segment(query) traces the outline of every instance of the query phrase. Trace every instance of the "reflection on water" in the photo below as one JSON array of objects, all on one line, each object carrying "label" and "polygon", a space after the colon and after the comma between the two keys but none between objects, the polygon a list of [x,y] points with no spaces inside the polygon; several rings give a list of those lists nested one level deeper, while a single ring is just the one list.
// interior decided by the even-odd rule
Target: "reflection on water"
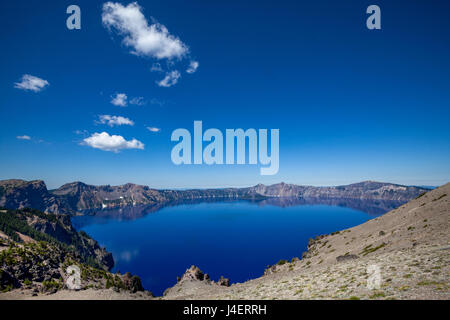
[{"label": "reflection on water", "polygon": [[[326,198],[307,198],[285,197],[280,197],[254,201],[246,200],[250,203],[260,207],[269,206],[273,206],[283,208],[298,206],[313,205],[325,205],[349,208],[364,212],[370,215],[377,216],[392,210],[404,204],[404,201],[384,200],[362,199]],[[218,203],[242,201],[233,199],[228,200],[220,199],[191,199],[148,205],[129,206],[119,208],[86,210],[82,213],[86,215],[85,219],[81,216],[72,221],[76,229],[80,229],[89,224],[99,224],[106,223],[112,220],[123,221],[139,219],[151,213],[157,212],[163,208],[184,205],[206,203]]]},{"label": "reflection on water", "polygon": [[259,202],[258,205],[271,205],[281,207],[287,207],[303,205],[326,205],[344,207],[353,209],[367,213],[371,215],[378,215],[383,214],[396,208],[403,204],[403,201],[382,200],[362,199],[354,199],[332,198],[294,198],[286,197],[284,198],[270,198]]}]

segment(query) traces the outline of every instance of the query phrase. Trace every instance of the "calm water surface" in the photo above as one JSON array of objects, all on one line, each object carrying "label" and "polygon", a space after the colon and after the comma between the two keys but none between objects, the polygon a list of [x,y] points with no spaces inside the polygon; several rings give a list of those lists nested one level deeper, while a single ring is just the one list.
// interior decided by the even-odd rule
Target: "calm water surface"
[{"label": "calm water surface", "polygon": [[139,207],[100,211],[93,216],[73,217],[73,224],[78,229],[84,230],[112,253],[116,262],[113,272],[119,270],[123,273],[127,271],[139,275],[145,288],[158,295],[162,294],[165,289],[176,284],[176,276],[181,276],[190,265],[195,265],[210,275],[213,280],[217,280],[221,275],[230,278],[231,282],[242,282],[262,275],[266,266],[275,263],[281,259],[289,259],[301,256],[310,237],[339,230],[360,224],[381,214],[398,205],[397,203],[364,203],[330,202],[310,204],[304,201],[272,200],[268,202],[253,203],[245,201],[184,204],[160,208]]}]

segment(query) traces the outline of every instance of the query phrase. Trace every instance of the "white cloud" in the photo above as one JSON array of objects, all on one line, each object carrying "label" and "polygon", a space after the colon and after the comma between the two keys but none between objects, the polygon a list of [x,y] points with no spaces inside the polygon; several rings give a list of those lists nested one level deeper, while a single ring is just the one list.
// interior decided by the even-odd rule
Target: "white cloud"
[{"label": "white cloud", "polygon": [[167,72],[165,76],[162,80],[156,82],[161,87],[170,87],[176,84],[181,76],[181,75],[177,70],[173,70],[175,71]]},{"label": "white cloud", "polygon": [[134,124],[135,123],[131,120],[127,118],[120,116],[100,115],[99,118],[99,123],[104,124],[106,124],[112,127],[115,125],[119,126],[122,125],[129,125],[133,126]]},{"label": "white cloud", "polygon": [[186,72],[190,74],[195,73],[199,66],[199,62],[197,61],[190,61],[190,63],[186,71]]},{"label": "white cloud", "polygon": [[147,129],[151,132],[159,132],[162,130],[160,128],[152,127],[147,127]]},{"label": "white cloud", "polygon": [[17,136],[16,138],[20,140],[31,140],[31,137],[27,135],[23,135],[21,136]]},{"label": "white cloud", "polygon": [[189,51],[187,46],[178,38],[170,34],[165,26],[156,22],[150,25],[142,12],[142,8],[135,2],[128,4],[126,7],[119,3],[108,2],[103,5],[102,17],[102,21],[105,27],[116,30],[119,34],[123,36],[123,44],[132,48],[132,53],[141,56],[153,57],[159,59],[164,59],[181,58]]},{"label": "white cloud", "polygon": [[116,94],[112,96],[112,98],[111,102],[113,105],[125,107],[126,106],[128,102],[127,101],[128,98],[126,94],[122,93],[116,93]]},{"label": "white cloud", "polygon": [[139,149],[143,150],[145,145],[141,142],[133,138],[132,140],[126,141],[122,136],[118,135],[109,135],[106,131],[101,133],[95,133],[88,137],[83,140],[84,144],[89,146],[93,148],[99,149],[105,151],[119,152],[120,150],[129,149]]},{"label": "white cloud", "polygon": [[49,85],[49,81],[27,74],[26,74],[22,76],[21,81],[14,84],[14,87],[23,90],[29,90],[34,92],[38,92],[42,90],[47,86]]},{"label": "white cloud", "polygon": [[144,99],[143,97],[135,97],[131,99],[129,103],[133,105],[136,105],[141,106],[146,104],[147,103]]}]

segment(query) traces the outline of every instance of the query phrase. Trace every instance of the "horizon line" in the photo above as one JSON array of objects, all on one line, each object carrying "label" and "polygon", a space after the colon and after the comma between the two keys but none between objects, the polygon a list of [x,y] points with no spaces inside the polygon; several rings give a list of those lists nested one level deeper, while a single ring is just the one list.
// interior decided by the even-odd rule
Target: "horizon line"
[{"label": "horizon line", "polygon": [[233,188],[237,189],[254,187],[259,185],[270,186],[281,184],[300,186],[309,187],[331,187],[346,186],[361,183],[368,182],[389,184],[403,186],[425,188],[436,188],[446,184],[446,183],[450,182],[450,180],[442,180],[444,181],[448,181],[441,184],[434,185],[432,184],[405,184],[394,182],[375,180],[367,179],[369,180],[359,180],[359,181],[341,184],[327,185],[301,184],[281,181],[279,182],[266,184],[262,183],[240,185],[224,186],[219,186],[211,187],[213,186],[194,187],[196,186],[188,187],[154,187],[148,184],[142,184],[130,182],[119,184],[92,184],[77,180],[61,184],[59,187],[53,188],[49,188],[47,182],[43,179],[30,179],[30,180],[19,178],[12,178],[8,179],[0,179],[0,182],[11,180],[15,180],[27,182],[39,181],[43,181],[48,190],[52,190],[57,189],[65,185],[75,183],[81,183],[87,185],[99,187],[102,186],[121,186],[125,185],[130,184],[147,187],[157,190],[180,190],[213,189],[224,189]]}]

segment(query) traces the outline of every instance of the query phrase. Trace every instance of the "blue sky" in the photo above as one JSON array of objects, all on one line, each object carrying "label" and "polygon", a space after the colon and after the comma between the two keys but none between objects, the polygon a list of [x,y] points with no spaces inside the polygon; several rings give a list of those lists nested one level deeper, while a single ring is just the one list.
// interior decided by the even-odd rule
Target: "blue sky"
[{"label": "blue sky", "polygon": [[[43,179],[51,189],[72,180],[94,184],[119,184],[130,182],[165,188],[243,186],[283,182],[313,185],[333,185],[372,180],[421,185],[439,185],[450,181],[450,58],[450,5],[445,2],[413,1],[209,1],[191,0],[137,1],[149,27],[156,22],[168,29],[156,46],[141,41],[142,25],[117,24],[121,6],[126,7],[130,2],[115,2],[108,21],[102,23],[104,1],[19,1],[0,3],[0,24],[2,47],[0,53],[1,75],[0,178]],[[277,175],[261,177],[258,165],[173,165],[169,154],[175,143],[170,141],[172,130],[186,128],[193,132],[193,120],[202,120],[204,128],[280,129],[280,168]],[[114,152],[91,147],[82,141],[101,132],[123,137],[120,146],[130,148]],[[366,7],[375,3],[381,7],[382,30],[366,29]],[[73,3],[81,7],[81,30],[68,30],[66,8]],[[125,44],[123,35],[117,33],[119,26],[134,30],[132,39]],[[126,107],[111,103],[118,93],[127,94]],[[107,122],[125,120],[134,123],[110,126]],[[191,62],[199,62],[194,73],[186,72]],[[34,82],[23,75],[31,75],[48,82]],[[161,129],[153,133],[148,127]]]}]

